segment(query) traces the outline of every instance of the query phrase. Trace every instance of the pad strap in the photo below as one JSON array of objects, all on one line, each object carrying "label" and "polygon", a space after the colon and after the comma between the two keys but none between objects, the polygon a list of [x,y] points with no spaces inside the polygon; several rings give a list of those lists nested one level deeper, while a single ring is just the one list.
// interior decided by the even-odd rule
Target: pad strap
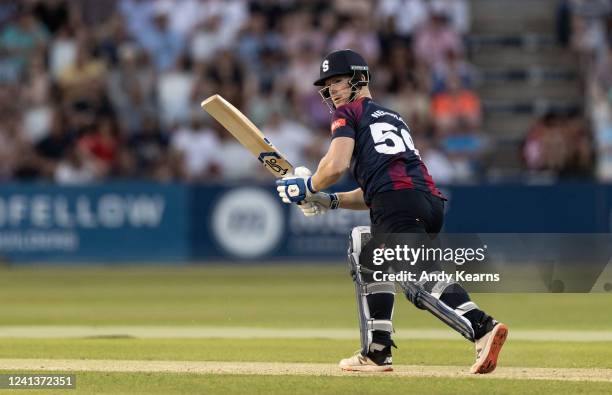
[{"label": "pad strap", "polygon": [[388,282],[377,282],[364,285],[364,295],[383,293],[395,293],[395,287],[394,283]]},{"label": "pad strap", "polygon": [[393,332],[393,328],[392,321],[390,320],[381,320],[369,319],[367,325],[367,329],[370,330],[374,330],[385,331],[391,333]]}]

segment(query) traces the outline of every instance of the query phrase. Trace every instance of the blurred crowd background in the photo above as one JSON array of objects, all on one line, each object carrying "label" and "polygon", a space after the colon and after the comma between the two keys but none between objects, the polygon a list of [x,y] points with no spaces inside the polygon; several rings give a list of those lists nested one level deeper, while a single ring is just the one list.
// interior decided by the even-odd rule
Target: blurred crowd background
[{"label": "blurred crowd background", "polygon": [[[471,1],[461,0],[339,0],[333,1],[247,0],[26,0],[0,2],[0,180],[51,180],[58,183],[77,184],[109,179],[141,179],[198,182],[267,178],[268,174],[248,158],[248,153],[201,110],[198,103],[213,93],[221,94],[251,118],[294,164],[315,167],[329,143],[329,112],[312,83],[318,75],[320,61],[325,54],[335,49],[352,48],[363,54],[371,66],[373,99],[399,112],[409,125],[417,147],[435,179],[441,183],[485,182],[490,178],[488,161],[497,154],[499,131],[482,126],[486,109],[476,89],[482,74],[470,62]],[[560,177],[612,179],[612,66],[610,1],[567,0],[549,11],[558,21],[557,41],[578,61],[583,106],[565,111],[549,109],[534,114],[531,126],[522,131],[522,144],[515,154],[523,172],[545,172]]]}]

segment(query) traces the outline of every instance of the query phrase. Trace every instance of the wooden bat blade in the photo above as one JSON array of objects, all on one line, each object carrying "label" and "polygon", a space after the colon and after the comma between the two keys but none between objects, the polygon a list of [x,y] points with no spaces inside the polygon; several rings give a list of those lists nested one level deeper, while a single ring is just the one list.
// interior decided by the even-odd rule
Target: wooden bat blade
[{"label": "wooden bat blade", "polygon": [[293,167],[278,150],[250,120],[235,107],[218,94],[216,94],[201,102],[201,107],[221,124],[228,131],[264,165],[271,173],[280,178],[292,174],[294,169]]}]

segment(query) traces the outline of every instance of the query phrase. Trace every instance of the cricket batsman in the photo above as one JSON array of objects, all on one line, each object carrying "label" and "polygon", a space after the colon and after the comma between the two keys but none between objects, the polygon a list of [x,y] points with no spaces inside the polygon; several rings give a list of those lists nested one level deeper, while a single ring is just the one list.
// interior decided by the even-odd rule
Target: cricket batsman
[{"label": "cricket batsman", "polygon": [[[339,365],[343,370],[374,372],[392,371],[392,319],[394,304],[395,286],[394,282],[376,282],[364,271],[364,259],[371,259],[370,255],[364,253],[369,239],[382,234],[422,234],[434,239],[442,228],[445,199],[434,183],[413,142],[409,128],[398,113],[374,102],[369,89],[370,73],[366,61],[357,52],[347,49],[332,52],[325,57],[320,66],[320,78],[313,83],[321,88],[319,92],[332,112],[330,146],[314,174],[304,167],[297,168],[294,175],[277,181],[277,190],[283,202],[297,204],[306,216],[321,215],[333,209],[370,210],[371,226],[360,226],[353,229],[350,236],[349,263],[355,285],[360,324],[361,350],[353,356],[340,361]],[[471,369],[472,373],[489,373],[495,369],[499,353],[507,336],[508,328],[483,311],[473,302],[460,284],[451,280],[399,283],[400,287],[407,298],[417,307],[428,311],[475,344],[476,359]],[[349,167],[360,188],[351,191],[331,194],[322,192],[337,182]]]}]

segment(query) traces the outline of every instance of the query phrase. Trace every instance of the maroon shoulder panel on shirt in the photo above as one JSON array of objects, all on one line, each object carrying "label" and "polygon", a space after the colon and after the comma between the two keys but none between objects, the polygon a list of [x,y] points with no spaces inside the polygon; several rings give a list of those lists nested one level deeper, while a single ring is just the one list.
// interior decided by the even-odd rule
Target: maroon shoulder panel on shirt
[{"label": "maroon shoulder panel on shirt", "polygon": [[363,102],[365,98],[361,98],[353,102],[348,103],[337,108],[332,115],[331,128],[330,128],[332,139],[338,137],[348,137],[355,138],[355,133],[363,113]]}]

